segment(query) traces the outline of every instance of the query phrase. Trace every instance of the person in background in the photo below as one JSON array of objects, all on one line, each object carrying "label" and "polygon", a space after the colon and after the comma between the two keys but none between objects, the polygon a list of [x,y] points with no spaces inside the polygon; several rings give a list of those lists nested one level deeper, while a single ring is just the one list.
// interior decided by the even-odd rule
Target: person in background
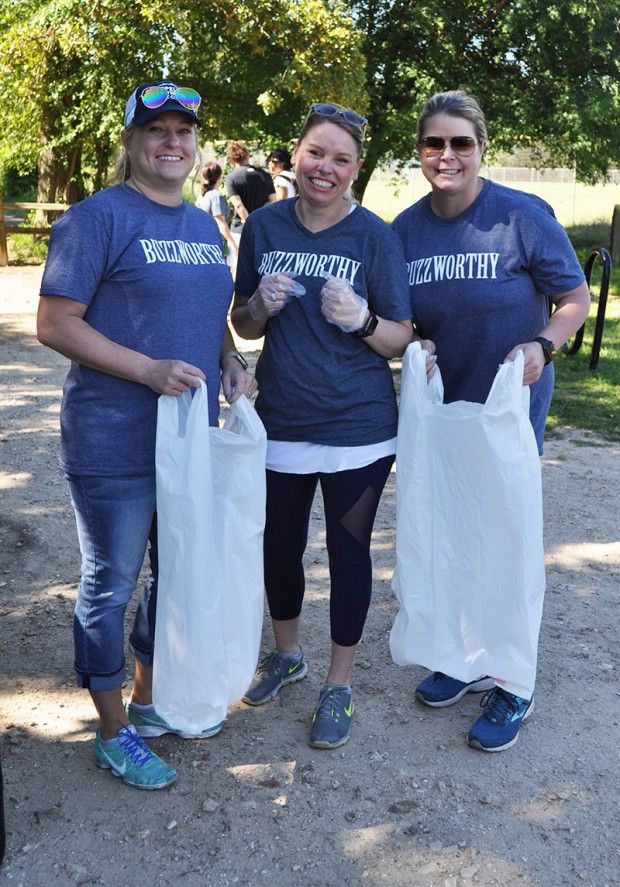
[{"label": "person in background", "polygon": [[267,163],[270,174],[273,178],[276,196],[276,200],[281,200],[296,196],[297,192],[295,181],[295,174],[292,168],[290,152],[283,148],[276,148],[270,154],[267,159]]},{"label": "person in background", "polygon": [[[538,197],[501,186],[478,175],[488,138],[485,118],[476,100],[461,90],[436,93],[423,107],[417,124],[417,144],[423,173],[433,190],[392,222],[408,263],[413,322],[419,334],[433,340],[445,390],[445,403],[460,400],[485,403],[500,363],[513,359],[520,349],[524,354],[524,385],[530,385],[530,417],[541,454],[545,424],[553,390],[555,351],[579,329],[587,317],[590,299],[583,272],[568,238],[549,205]],[[468,743],[478,749],[495,753],[515,744],[521,724],[533,710],[533,700],[519,697],[486,676],[467,684],[436,671],[418,685],[415,698],[428,706],[441,707],[455,703],[467,693],[487,691],[481,701],[483,711],[469,732]]]},{"label": "person in background", "polygon": [[234,210],[231,231],[237,244],[239,243],[244,223],[252,212],[276,200],[275,190],[272,178],[266,170],[250,164],[250,154],[244,143],[240,141],[230,141],[226,150],[227,157],[234,169],[226,176],[225,183],[226,191]]},{"label": "person in background", "polygon": [[305,587],[303,560],[312,505],[318,483],[323,494],[330,575],[331,658],[310,728],[310,746],[322,749],[334,749],[349,741],[353,711],[351,671],[370,605],[372,586],[371,535],[378,502],[394,461],[397,424],[396,397],[388,359],[402,355],[413,336],[406,270],[397,238],[383,221],[345,196],[359,171],[367,121],[361,114],[332,103],[313,103],[294,149],[299,199],[281,201],[253,213],[246,222],[240,250],[231,320],[237,333],[247,339],[265,338],[257,369],[260,393],[256,408],[267,430],[267,500],[264,551],[265,584],[276,646],[260,663],[243,701],[257,706],[275,698],[283,686],[304,679],[308,669],[300,643],[300,619]]},{"label": "person in background", "polygon": [[220,165],[213,161],[204,164],[201,176],[201,193],[196,200],[196,206],[213,216],[221,234],[225,254],[229,257],[230,266],[236,266],[238,248],[229,228],[228,219],[230,212],[229,205],[224,196],[219,190],[222,179],[222,171]]},{"label": "person in background", "polygon": [[[52,227],[48,258],[42,281],[37,326],[39,340],[72,361],[65,384],[61,415],[61,466],[66,474],[76,519],[83,564],[74,617],[75,665],[78,685],[88,689],[100,719],[94,750],[97,765],[138,789],[162,789],[176,780],[176,771],[151,751],[142,738],[177,732],[159,717],[152,704],[152,672],[157,580],[155,445],[158,398],[161,394],[177,397],[208,379],[210,424],[217,425],[219,379],[228,402],[254,392],[256,384],[235,348],[226,317],[234,286],[222,252],[220,231],[211,217],[182,199],[183,185],[198,161],[197,114],[201,99],[195,90],[166,81],[153,81],[134,88],[126,105],[118,183],[72,207]],[[124,708],[121,688],[125,680],[124,616],[136,586],[149,542],[151,571],[140,599],[129,641],[136,660],[131,700]],[[215,735],[221,724],[198,737]]]}]

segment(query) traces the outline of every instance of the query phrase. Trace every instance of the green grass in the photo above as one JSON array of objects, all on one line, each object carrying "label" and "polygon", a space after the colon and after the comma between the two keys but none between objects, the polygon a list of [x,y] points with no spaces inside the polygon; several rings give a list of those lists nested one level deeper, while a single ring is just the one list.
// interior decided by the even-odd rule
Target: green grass
[{"label": "green grass", "polygon": [[618,294],[620,271],[614,270],[606,308],[602,342],[598,366],[594,371],[589,367],[596,314],[598,309],[599,273],[595,264],[591,281],[592,303],[581,348],[577,354],[569,357],[561,353],[555,361],[556,384],[547,426],[548,434],[552,434],[567,426],[590,431],[612,441],[620,441],[620,298]]}]

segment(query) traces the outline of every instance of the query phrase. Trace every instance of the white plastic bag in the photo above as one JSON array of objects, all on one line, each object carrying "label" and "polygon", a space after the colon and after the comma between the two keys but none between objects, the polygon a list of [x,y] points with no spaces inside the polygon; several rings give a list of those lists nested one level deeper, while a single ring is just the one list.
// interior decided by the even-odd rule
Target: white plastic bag
[{"label": "white plastic bag", "polygon": [[249,687],[259,653],[262,627],[264,586],[262,545],[265,514],[265,476],[266,430],[245,396],[234,403],[223,428],[209,427],[207,389],[203,382],[192,398],[189,392],[179,398],[168,396],[159,397],[156,450],[159,573],[152,699],[159,714],[173,727],[195,735],[225,719],[228,705],[238,700]]},{"label": "white plastic bag", "polygon": [[426,384],[426,352],[416,342],[409,346],[403,360],[396,466],[397,530],[395,570],[392,587],[401,605],[390,635],[390,649],[396,664],[419,664],[466,682],[487,674],[508,691],[530,699],[535,683],[538,638],[545,586],[540,462],[533,429],[522,404],[523,353],[500,367],[485,405],[461,401],[443,405],[443,387],[438,369],[430,383]]}]

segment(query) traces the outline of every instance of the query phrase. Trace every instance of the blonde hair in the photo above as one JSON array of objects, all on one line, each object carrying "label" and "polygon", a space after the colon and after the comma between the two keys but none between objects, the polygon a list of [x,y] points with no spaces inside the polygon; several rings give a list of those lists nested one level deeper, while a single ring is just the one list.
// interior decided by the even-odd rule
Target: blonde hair
[{"label": "blonde hair", "polygon": [[472,96],[461,90],[453,90],[434,94],[424,105],[418,118],[417,127],[417,139],[418,145],[424,136],[426,124],[429,119],[440,114],[444,114],[466,120],[473,125],[478,143],[486,142],[488,138],[485,117],[477,100]]},{"label": "blonde hair", "polygon": [[364,140],[364,130],[360,126],[350,123],[341,115],[328,116],[322,115],[315,111],[311,109],[301,130],[298,139],[298,143],[301,143],[306,136],[313,128],[326,122],[339,127],[349,134],[356,144],[358,162],[361,158]]}]

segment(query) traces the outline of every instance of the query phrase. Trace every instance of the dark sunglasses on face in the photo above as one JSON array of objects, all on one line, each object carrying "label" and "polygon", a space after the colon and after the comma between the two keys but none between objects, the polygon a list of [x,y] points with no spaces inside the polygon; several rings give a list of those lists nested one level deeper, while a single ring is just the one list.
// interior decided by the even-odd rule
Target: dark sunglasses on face
[{"label": "dark sunglasses on face", "polygon": [[474,138],[466,136],[458,136],[447,139],[441,137],[431,136],[423,137],[419,144],[420,153],[425,157],[429,158],[434,157],[444,152],[448,143],[455,154],[462,157],[467,157],[472,155],[478,143]]},{"label": "dark sunglasses on face", "polygon": [[172,85],[166,85],[162,86],[153,86],[145,88],[140,96],[141,100],[146,107],[152,110],[160,107],[170,99],[174,100],[189,110],[196,111],[199,107],[201,103],[201,97],[197,91],[191,88]]},{"label": "dark sunglasses on face", "polygon": [[317,114],[328,118],[338,116],[342,116],[345,121],[361,129],[363,135],[368,121],[365,117],[352,110],[333,103],[312,103],[309,114],[313,112]]}]

